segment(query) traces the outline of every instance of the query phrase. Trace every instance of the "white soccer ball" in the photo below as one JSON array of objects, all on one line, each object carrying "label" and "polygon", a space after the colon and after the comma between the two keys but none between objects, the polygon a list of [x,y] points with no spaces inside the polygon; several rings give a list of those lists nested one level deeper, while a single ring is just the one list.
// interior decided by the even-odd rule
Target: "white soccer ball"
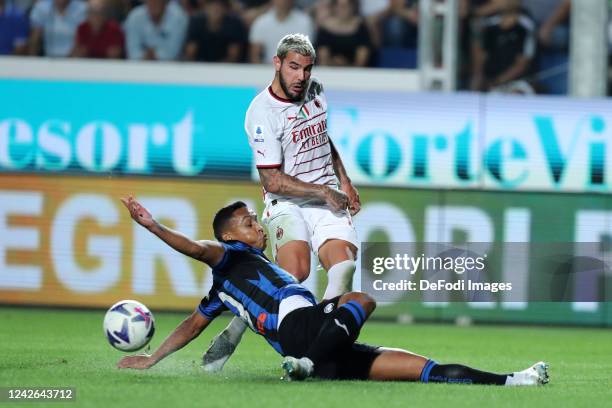
[{"label": "white soccer ball", "polygon": [[138,350],[147,345],[153,336],[155,329],[154,319],[153,315],[148,308],[139,302],[132,300],[123,300],[114,304],[107,312],[104,319],[103,326],[104,332],[110,344],[115,348],[122,351],[133,351]]}]

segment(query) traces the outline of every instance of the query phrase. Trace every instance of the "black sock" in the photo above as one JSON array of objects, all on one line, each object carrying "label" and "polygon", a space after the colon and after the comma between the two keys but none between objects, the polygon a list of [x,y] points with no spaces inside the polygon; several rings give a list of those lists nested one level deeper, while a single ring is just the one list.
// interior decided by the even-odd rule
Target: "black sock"
[{"label": "black sock", "polygon": [[317,336],[308,350],[305,356],[309,358],[316,365],[322,363],[328,359],[329,355],[340,347],[347,346],[354,343],[366,318],[366,314],[362,306],[358,302],[350,301],[341,306],[328,316],[321,328]]},{"label": "black sock", "polygon": [[432,360],[428,360],[422,371],[420,381],[425,383],[430,382],[449,383],[472,384],[505,385],[506,381],[507,375],[503,375],[486,372],[474,369],[463,365],[453,364],[439,365]]}]

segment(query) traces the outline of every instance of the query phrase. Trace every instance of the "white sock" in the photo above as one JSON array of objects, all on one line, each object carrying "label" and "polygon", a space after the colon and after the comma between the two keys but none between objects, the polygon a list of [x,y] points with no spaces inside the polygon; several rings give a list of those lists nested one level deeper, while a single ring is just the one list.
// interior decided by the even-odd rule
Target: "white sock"
[{"label": "white sock", "polygon": [[515,375],[508,375],[506,378],[505,386],[512,386],[519,385],[519,381],[517,381],[517,379]]},{"label": "white sock", "polygon": [[246,330],[247,326],[243,320],[238,317],[234,317],[229,324],[224,330],[228,335],[228,339],[232,344],[237,345],[240,341],[242,336]]},{"label": "white sock", "polygon": [[536,384],[533,378],[529,378],[526,372],[529,369],[522,371],[518,372],[514,372],[513,374],[507,376],[505,386],[513,386],[532,385]]},{"label": "white sock", "polygon": [[331,299],[341,295],[350,291],[352,286],[352,281],[356,266],[355,261],[351,260],[345,260],[334,265],[327,271],[328,283],[322,299]]}]

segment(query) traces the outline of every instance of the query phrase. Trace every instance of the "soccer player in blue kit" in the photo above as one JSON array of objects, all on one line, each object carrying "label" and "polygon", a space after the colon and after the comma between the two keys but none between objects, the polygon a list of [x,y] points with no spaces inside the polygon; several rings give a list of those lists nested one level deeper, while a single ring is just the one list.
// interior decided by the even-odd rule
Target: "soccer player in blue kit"
[{"label": "soccer player in blue kit", "polygon": [[356,342],[361,328],[375,308],[375,301],[365,293],[351,292],[317,304],[314,295],[287,272],[269,260],[263,253],[267,242],[267,237],[254,212],[242,202],[236,202],[218,211],[213,222],[214,236],[219,241],[195,241],[157,222],[145,207],[133,198],[121,199],[134,220],[176,250],[212,267],[213,284],[208,294],[191,314],[170,334],[153,354],[126,356],[119,361],[118,368],[146,369],[183,347],[200,335],[213,319],[226,310],[241,318],[253,331],[262,336],[284,358],[282,364],[287,380],[302,380],[309,377],[329,379],[388,380],[503,385],[542,385],[548,382],[547,364],[539,362],[524,370],[508,374],[496,374],[482,371],[458,364],[439,364],[430,359],[404,350],[372,346]]}]

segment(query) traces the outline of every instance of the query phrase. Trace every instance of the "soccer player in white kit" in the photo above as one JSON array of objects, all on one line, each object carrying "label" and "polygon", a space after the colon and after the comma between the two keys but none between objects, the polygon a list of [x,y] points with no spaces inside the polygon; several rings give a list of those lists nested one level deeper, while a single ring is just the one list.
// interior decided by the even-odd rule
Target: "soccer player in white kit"
[{"label": "soccer player in white kit", "polygon": [[[265,209],[262,220],[267,229],[276,263],[301,282],[309,276],[311,264],[311,252],[315,253],[328,276],[328,283],[323,298],[331,299],[349,291],[356,265],[358,239],[350,217],[360,210],[359,196],[345,170],[339,155],[327,133],[327,103],[322,84],[311,76],[316,54],[310,40],[302,34],[290,34],[280,40],[274,60],[275,76],[272,84],[255,97],[246,113],[245,128],[264,190]],[[224,331],[216,337],[204,357],[204,369],[211,371],[220,370],[235,348],[246,328],[240,320],[234,319]]]}]

